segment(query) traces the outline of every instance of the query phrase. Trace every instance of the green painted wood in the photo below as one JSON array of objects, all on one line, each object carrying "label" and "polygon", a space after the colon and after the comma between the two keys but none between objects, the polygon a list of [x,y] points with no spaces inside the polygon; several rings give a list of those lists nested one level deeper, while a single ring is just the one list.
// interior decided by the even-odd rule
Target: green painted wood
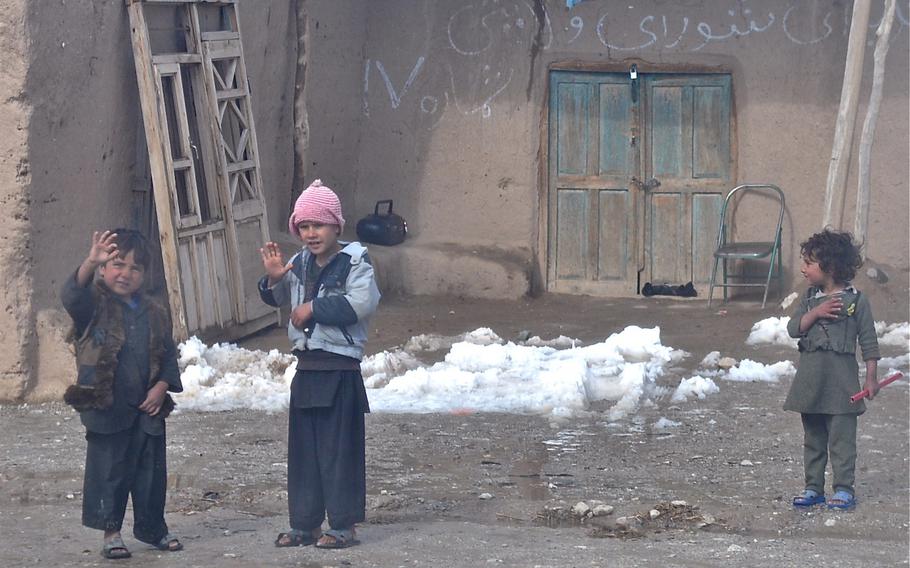
[{"label": "green painted wood", "polygon": [[559,83],[557,90],[557,139],[558,171],[559,175],[565,175],[572,174],[581,175],[585,173],[587,168],[587,151],[589,131],[589,114],[588,110],[590,86],[583,83]]},{"label": "green painted wood", "polygon": [[693,121],[693,149],[692,166],[693,178],[728,178],[729,172],[730,138],[729,134],[730,120],[729,85],[696,86],[692,87],[694,100]]},{"label": "green painted wood", "polygon": [[587,277],[588,251],[588,194],[587,190],[569,189],[558,190],[557,213],[556,272],[558,278],[575,279],[583,279]]},{"label": "green painted wood", "polygon": [[652,97],[650,129],[652,142],[651,150],[652,162],[652,175],[656,177],[680,177],[683,173],[683,136],[684,132],[683,123],[683,87],[675,86],[655,86],[652,91]]},{"label": "green painted wood", "polygon": [[626,280],[634,270],[634,259],[629,254],[629,242],[632,235],[632,222],[633,218],[632,199],[628,190],[600,190],[598,194],[598,249],[597,276],[598,280]]},{"label": "green painted wood", "polygon": [[[729,76],[719,74],[697,75],[644,75],[633,85],[627,74],[554,71],[550,72],[548,200],[548,285],[554,290],[624,295],[635,293],[641,254],[645,265],[641,282],[706,283],[721,196],[729,187],[731,171],[731,85]],[[650,195],[631,182],[634,177],[645,180],[655,176],[662,185]],[[640,89],[633,99],[633,89]]]},{"label": "green painted wood", "polygon": [[685,276],[687,263],[685,257],[686,241],[683,220],[686,197],[679,193],[653,193],[650,199],[650,224],[647,244],[649,253],[651,282],[677,284]]},{"label": "green painted wood", "polygon": [[[729,76],[717,74],[702,75],[654,75],[646,78],[646,103],[650,122],[644,125],[648,146],[645,176],[660,179],[662,196],[654,195],[649,202],[649,221],[645,241],[649,260],[643,280],[661,283],[682,284],[691,280],[698,285],[709,282],[716,228],[722,195],[729,189],[731,170],[731,85]],[[676,195],[672,203],[669,194]]]},{"label": "green painted wood", "polygon": [[634,148],[630,140],[630,121],[632,110],[632,98],[630,94],[630,87],[627,80],[624,84],[610,83],[598,85],[599,103],[599,111],[598,116],[600,139],[598,170],[600,175],[630,176],[637,172],[638,164],[633,162]]}]

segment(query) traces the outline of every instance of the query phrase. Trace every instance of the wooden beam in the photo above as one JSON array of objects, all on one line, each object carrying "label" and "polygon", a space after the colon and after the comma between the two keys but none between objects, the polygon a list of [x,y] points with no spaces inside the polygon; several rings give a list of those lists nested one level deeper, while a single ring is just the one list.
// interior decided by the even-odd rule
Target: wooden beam
[{"label": "wooden beam", "polygon": [[149,37],[141,3],[131,3],[128,8],[129,12],[132,44],[149,159],[158,224],[162,258],[169,304],[172,312],[173,332],[177,341],[186,339],[188,332],[181,289],[176,235],[170,196],[166,158],[168,150],[165,138],[160,130],[159,106]]},{"label": "wooden beam", "polygon": [[[885,0],[884,13],[876,33],[877,37],[874,53],[874,67],[872,88],[860,140],[858,162],[858,176],[857,199],[854,226],[854,236],[858,242],[866,244],[867,240],[867,229],[869,216],[870,198],[871,154],[877,119],[883,94],[883,87],[885,63],[889,47],[889,42],[896,10],[896,0]],[[860,250],[864,259],[868,248],[864,247]]]},{"label": "wooden beam", "polygon": [[858,100],[861,84],[862,70],[871,4],[871,0],[856,0],[854,3],[842,91],[825,191],[823,226],[840,227],[842,217],[842,208],[846,186],[847,169],[849,165]]},{"label": "wooden beam", "polygon": [[199,54],[191,53],[176,53],[172,54],[166,54],[154,55],[152,58],[153,63],[160,65],[163,64],[182,64],[201,63],[201,57]]}]

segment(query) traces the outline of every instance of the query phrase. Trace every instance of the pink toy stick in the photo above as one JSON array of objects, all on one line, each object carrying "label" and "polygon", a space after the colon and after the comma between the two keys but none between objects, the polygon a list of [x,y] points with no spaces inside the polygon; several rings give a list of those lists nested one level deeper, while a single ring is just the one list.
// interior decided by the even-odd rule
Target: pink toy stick
[{"label": "pink toy stick", "polygon": [[[879,382],[879,388],[882,388],[895,381],[903,377],[903,374],[900,372],[896,372],[896,373],[886,378]],[[867,397],[869,393],[868,389],[863,389],[863,390],[853,395],[850,399],[851,403],[855,403],[862,399]]]}]

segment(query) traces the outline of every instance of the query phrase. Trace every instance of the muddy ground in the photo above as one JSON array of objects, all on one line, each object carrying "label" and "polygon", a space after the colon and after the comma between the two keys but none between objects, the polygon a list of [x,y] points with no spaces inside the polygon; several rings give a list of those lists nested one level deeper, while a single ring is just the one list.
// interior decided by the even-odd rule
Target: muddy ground
[{"label": "muddy ground", "polygon": [[[801,430],[798,416],[780,409],[790,380],[778,384],[718,382],[722,391],[703,400],[678,404],[663,400],[623,422],[623,428],[608,428],[602,406],[573,421],[553,421],[545,417],[492,414],[367,415],[368,522],[358,530],[362,545],[342,551],[274,548],[275,533],[285,529],[285,415],[253,412],[181,413],[169,419],[169,525],[185,541],[185,552],[163,554],[134,540],[128,511],[124,535],[135,556],[121,565],[161,566],[444,567],[511,566],[523,567],[624,566],[907,566],[910,524],[910,449],[907,384],[889,386],[860,420],[857,490],[860,504],[855,512],[794,511],[788,501],[802,487]],[[553,295],[516,302],[491,302],[445,298],[386,299],[373,323],[370,352],[390,348],[419,333],[455,334],[488,325],[506,339],[528,331],[546,338],[561,334],[595,342],[630,324],[661,326],[663,343],[692,353],[676,374],[690,373],[708,351],[770,363],[797,355],[785,347],[744,345],[751,324],[780,310],[743,302],[707,309],[704,301],[606,300]],[[0,566],[97,566],[109,564],[99,556],[100,534],[79,525],[84,433],[74,412],[59,404],[0,407],[0,535]],[[615,508],[611,514],[577,523],[566,508],[595,499]],[[286,348],[283,331],[273,330],[243,342],[248,348]],[[655,430],[650,426],[661,416],[682,423],[672,430]],[[876,315],[887,321],[907,321],[907,313]],[[896,356],[901,350],[885,347],[883,355]]]}]

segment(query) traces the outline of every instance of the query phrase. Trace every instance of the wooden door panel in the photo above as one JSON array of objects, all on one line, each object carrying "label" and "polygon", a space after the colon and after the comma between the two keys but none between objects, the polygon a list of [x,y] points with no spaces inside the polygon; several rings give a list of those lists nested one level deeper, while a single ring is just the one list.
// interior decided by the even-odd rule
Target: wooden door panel
[{"label": "wooden door panel", "polygon": [[650,197],[650,223],[647,247],[649,252],[651,281],[657,283],[679,283],[680,277],[685,275],[687,262],[685,257],[686,241],[683,222],[686,204],[685,196],[679,193],[653,193]]},{"label": "wooden door panel", "polygon": [[244,294],[242,300],[245,304],[247,319],[254,319],[268,314],[273,310],[261,301],[258,290],[258,281],[263,272],[261,257],[258,252],[261,245],[255,244],[266,242],[262,239],[268,238],[260,217],[254,217],[236,224],[237,239],[241,246],[257,254],[240,254],[239,256]]},{"label": "wooden door panel", "polygon": [[635,243],[630,239],[635,225],[635,198],[630,189],[630,180],[640,172],[638,147],[634,132],[637,107],[628,76],[623,74],[608,74],[553,72],[550,77],[549,204],[549,241],[548,270],[550,289],[599,294],[635,292]]},{"label": "wooden door panel", "polygon": [[597,280],[626,280],[635,269],[634,264],[635,260],[634,255],[629,254],[629,241],[632,231],[632,219],[633,215],[631,195],[629,191],[624,189],[604,190],[598,192],[598,231],[599,235],[598,240],[599,246],[598,251],[597,274]]},{"label": "wooden door panel", "polygon": [[657,178],[661,183],[659,190],[647,201],[649,221],[645,238],[648,260],[643,280],[658,283],[682,284],[692,280],[701,295],[710,277],[720,204],[724,193],[729,187],[731,174],[730,81],[728,75],[653,75],[645,79],[645,95],[649,121],[644,127],[648,142],[644,176]]},{"label": "wooden door panel", "polygon": [[569,279],[585,279],[587,274],[589,233],[588,232],[588,191],[576,189],[559,189],[557,193],[557,221],[556,256],[556,273],[558,278]]},{"label": "wooden door panel", "polygon": [[694,100],[693,155],[692,178],[727,178],[729,173],[729,113],[730,109],[726,90],[721,86],[697,86],[693,88]]},{"label": "wooden door panel", "polygon": [[176,41],[158,42],[160,49],[153,54],[145,12],[148,2],[129,2],[130,27],[149,155],[169,299],[174,317],[175,338],[183,339],[192,333],[204,332],[220,339],[236,338],[277,321],[277,312],[260,303],[255,280],[262,271],[258,250],[268,236],[251,103],[235,3],[204,0],[169,0],[163,8],[176,27],[158,29],[159,35],[177,34]]},{"label": "wooden door panel", "polygon": [[632,112],[632,102],[630,94],[630,86],[626,84],[599,84],[599,114],[598,119],[600,135],[598,171],[601,176],[621,176],[627,178],[638,172],[638,165],[635,161],[634,147],[630,140],[630,132],[629,123]]},{"label": "wooden door panel", "polygon": [[587,153],[589,129],[588,120],[588,96],[589,86],[585,84],[573,83],[561,83],[557,89],[558,131],[556,144],[558,157],[558,175],[585,175],[587,168]]},{"label": "wooden door panel", "polygon": [[651,175],[661,180],[669,178],[681,178],[686,177],[686,157],[685,153],[683,89],[677,86],[655,87],[652,92],[651,119],[650,125],[651,131]]}]

